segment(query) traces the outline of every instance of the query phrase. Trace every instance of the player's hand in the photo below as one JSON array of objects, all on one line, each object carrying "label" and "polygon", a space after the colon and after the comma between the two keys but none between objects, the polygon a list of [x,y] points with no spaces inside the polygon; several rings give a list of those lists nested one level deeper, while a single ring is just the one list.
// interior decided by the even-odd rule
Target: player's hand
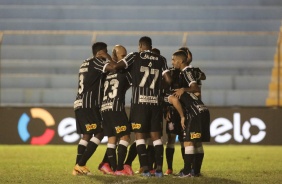
[{"label": "player's hand", "polygon": [[110,60],[111,60],[111,56],[106,52],[103,50],[101,50],[97,52],[96,57],[100,58],[104,58]]},{"label": "player's hand", "polygon": [[166,119],[165,117],[166,121],[170,121],[171,117],[169,110],[166,114]]},{"label": "player's hand", "polygon": [[184,89],[185,88],[179,88],[181,89],[177,89],[173,90],[175,91],[173,94],[175,97],[180,98],[183,93],[185,92]]},{"label": "player's hand", "polygon": [[181,125],[183,129],[184,131],[186,127],[185,126],[185,117],[181,117]]}]

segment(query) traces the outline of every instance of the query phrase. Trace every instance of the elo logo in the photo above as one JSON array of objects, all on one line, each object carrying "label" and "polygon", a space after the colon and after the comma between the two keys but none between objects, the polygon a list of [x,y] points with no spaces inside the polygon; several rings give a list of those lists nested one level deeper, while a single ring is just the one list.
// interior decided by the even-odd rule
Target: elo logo
[{"label": "elo logo", "polygon": [[[266,134],[266,130],[265,132],[266,127],[265,123],[260,119],[255,117],[251,118],[250,119],[249,121],[245,121],[241,127],[241,118],[240,113],[234,113],[233,116],[233,123],[229,120],[225,118],[218,118],[213,121],[210,126],[210,129],[211,137],[215,137],[215,141],[219,143],[223,143],[227,142],[232,138],[232,134],[231,134],[227,132],[233,129],[233,137],[235,141],[241,143],[244,139],[248,140],[252,143],[257,143],[261,141],[265,138]],[[253,135],[251,134],[250,129],[252,126],[257,128],[259,130],[257,134]]]},{"label": "elo logo", "polygon": [[[30,121],[30,117],[25,113],[23,113],[20,118],[18,124],[18,132],[20,136],[20,137],[25,143],[30,137],[31,139],[30,143],[34,145],[41,145],[48,144],[52,139],[54,137],[55,131],[51,129],[47,128],[46,129],[44,133],[40,136],[36,137],[31,137],[28,131],[28,125]],[[43,109],[39,108],[33,108],[30,110],[32,118],[41,118],[47,127],[54,126],[55,124],[55,122],[51,114],[47,111]]]}]

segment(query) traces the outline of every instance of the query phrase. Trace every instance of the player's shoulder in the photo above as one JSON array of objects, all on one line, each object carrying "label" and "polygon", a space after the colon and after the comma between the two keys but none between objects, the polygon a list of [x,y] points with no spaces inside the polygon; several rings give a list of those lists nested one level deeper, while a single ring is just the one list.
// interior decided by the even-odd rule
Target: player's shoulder
[{"label": "player's shoulder", "polygon": [[166,58],[162,55],[159,55],[159,56],[162,60],[166,62]]},{"label": "player's shoulder", "polygon": [[127,58],[129,56],[134,56],[139,55],[139,52],[131,52],[127,54]]},{"label": "player's shoulder", "polygon": [[84,63],[93,61],[95,58],[96,57],[90,57],[86,59],[85,58]]},{"label": "player's shoulder", "polygon": [[80,66],[80,68],[88,67],[90,63],[93,58],[94,57],[90,57],[90,58],[85,59]]}]

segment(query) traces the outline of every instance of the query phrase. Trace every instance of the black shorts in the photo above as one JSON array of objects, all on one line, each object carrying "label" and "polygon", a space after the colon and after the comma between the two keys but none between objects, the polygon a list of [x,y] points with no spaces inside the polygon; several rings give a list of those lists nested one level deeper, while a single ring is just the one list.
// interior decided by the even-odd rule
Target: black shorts
[{"label": "black shorts", "polygon": [[202,112],[201,115],[201,120],[202,132],[202,136],[201,141],[204,142],[210,142],[210,115],[209,110],[206,110]]},{"label": "black shorts", "polygon": [[121,137],[125,135],[130,135],[130,125],[125,111],[118,111],[120,112],[114,111],[106,111],[102,112],[103,121],[102,124],[104,131],[105,136],[112,137],[112,136]]},{"label": "black shorts", "polygon": [[103,131],[102,126],[101,124],[102,120],[99,108],[97,107],[93,108],[80,108],[76,110],[75,109],[75,113],[77,132],[79,134],[95,134],[99,133]]},{"label": "black shorts", "polygon": [[185,127],[186,127],[184,132],[183,133],[182,131],[183,141],[194,142],[201,142],[202,136],[201,118],[201,116],[200,115],[194,116],[188,114],[186,117]]},{"label": "black shorts", "polygon": [[143,133],[158,132],[162,132],[163,128],[162,106],[150,105],[131,104],[131,108],[130,117],[131,127],[133,132]]},{"label": "black shorts", "polygon": [[173,134],[180,135],[182,130],[181,121],[180,115],[179,114],[175,108],[171,106],[169,107],[170,115],[170,121],[166,121],[166,133],[169,134]]}]

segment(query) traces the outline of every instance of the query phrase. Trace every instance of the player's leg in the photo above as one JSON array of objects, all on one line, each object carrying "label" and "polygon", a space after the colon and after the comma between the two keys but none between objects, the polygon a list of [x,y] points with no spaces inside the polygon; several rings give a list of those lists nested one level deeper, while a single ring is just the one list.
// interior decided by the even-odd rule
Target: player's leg
[{"label": "player's leg", "polygon": [[195,145],[195,156],[192,168],[193,170],[193,175],[197,177],[198,176],[200,176],[201,169],[204,156],[204,151],[203,146],[201,142],[197,142]]},{"label": "player's leg", "polygon": [[93,137],[91,137],[90,141],[88,143],[86,150],[82,156],[79,162],[78,163],[79,166],[85,166],[87,162],[96,150],[98,146],[103,138],[104,137],[102,132],[95,134],[95,136]]},{"label": "player's leg", "polygon": [[151,132],[150,135],[151,135],[151,139],[152,139],[155,150],[155,159],[156,167],[155,176],[158,177],[162,177],[163,175],[162,169],[163,165],[163,157],[164,149],[163,144],[161,138],[161,133],[159,132]]},{"label": "player's leg", "polygon": [[117,175],[133,175],[133,170],[132,172],[131,166],[126,165],[124,166],[125,159],[127,154],[127,149],[130,142],[130,135],[131,131],[129,122],[125,111],[121,111],[123,112],[116,112],[114,118],[115,124],[115,128],[116,132],[115,133],[117,137],[119,137],[120,140],[119,141],[117,152],[118,161],[117,164],[117,169],[115,173]]},{"label": "player's leg", "polygon": [[158,177],[162,177],[163,175],[162,169],[163,165],[163,160],[164,148],[163,143],[161,139],[163,128],[163,120],[162,107],[160,106],[151,106],[150,113],[151,111],[150,128],[151,132],[150,133],[151,139],[152,139],[155,150],[155,157],[156,169],[155,176]]},{"label": "player's leg", "polygon": [[[77,147],[77,152],[76,161],[75,163],[76,165],[81,158],[83,154],[86,149],[88,142],[89,141],[91,137],[89,136],[85,136],[88,135],[83,133],[85,133],[84,125],[83,120],[84,122],[83,116],[84,116],[82,111],[81,109],[77,109],[75,112],[76,123],[76,127],[77,133],[82,135]],[[84,134],[84,137],[83,135]]]},{"label": "player's leg", "polygon": [[112,117],[116,117],[115,116],[112,111],[102,111],[103,120],[102,124],[103,123],[104,132],[105,136],[108,136],[108,140],[106,152],[108,163],[104,163],[99,170],[103,172],[105,174],[114,174],[114,170],[115,171],[117,166],[116,153],[116,146],[117,138],[115,132],[115,126],[113,125],[114,123]]},{"label": "player's leg", "polygon": [[204,150],[202,142],[209,142],[210,140],[210,114],[208,109],[206,110],[200,114],[202,132],[201,133],[201,142],[197,142],[195,145],[195,158],[193,166],[194,176],[200,176],[201,174],[201,168],[204,157]]},{"label": "player's leg", "polygon": [[128,134],[121,137],[118,146],[117,154],[118,160],[117,165],[117,169],[115,173],[117,175],[133,175],[133,172],[131,166],[125,165],[124,164],[125,159],[127,154],[127,148],[129,144],[130,140],[130,138],[129,134]]},{"label": "player's leg", "polygon": [[150,177],[151,175],[149,171],[148,164],[148,156],[146,148],[145,140],[150,127],[149,128],[150,121],[148,121],[148,117],[149,117],[151,112],[147,105],[132,104],[131,109],[130,116],[132,131],[134,132],[135,136],[136,144],[136,148],[140,164],[143,170],[143,171],[142,175],[146,177]]},{"label": "player's leg", "polygon": [[184,144],[185,149],[184,160],[184,167],[179,177],[189,177],[193,176],[191,174],[192,165],[194,160],[195,155],[195,151],[193,142],[187,141],[185,141]]},{"label": "player's leg", "polygon": [[154,175],[155,173],[154,167],[155,161],[155,152],[152,140],[150,137],[150,136],[149,137],[146,141],[147,141],[147,146],[148,160],[149,168],[151,175]]},{"label": "player's leg", "polygon": [[167,134],[167,138],[168,136],[165,152],[166,156],[167,168],[168,168],[166,172],[165,171],[164,175],[169,175],[173,173],[173,158],[175,150],[175,143],[176,135],[174,134]]},{"label": "player's leg", "polygon": [[[86,166],[86,164],[89,159],[93,154],[98,146],[104,135],[103,134],[101,124],[101,116],[98,108],[95,108],[91,109],[80,109],[76,110],[77,128],[78,133],[82,133],[83,135],[82,140],[86,141],[89,140],[85,150],[83,153],[75,166],[74,170],[75,170],[81,174],[91,174],[89,170]],[[95,137],[92,137],[93,134],[95,134]]]},{"label": "player's leg", "polygon": [[102,171],[104,174],[108,173],[104,171],[112,170],[111,169],[111,168],[108,158],[107,154],[107,150],[105,150],[105,153],[102,161],[98,166],[98,170]]},{"label": "player's leg", "polygon": [[84,136],[83,135],[79,142],[77,148],[77,153],[76,160],[75,164],[77,164],[81,158],[83,154],[86,149],[88,142],[90,139],[90,135],[88,139],[84,138],[86,137]]},{"label": "player's leg", "polygon": [[143,133],[135,132],[136,146],[136,148],[140,164],[143,170],[142,176],[151,176],[150,171],[149,173],[148,160],[148,156],[146,148],[145,139],[146,139],[146,135]]},{"label": "player's leg", "polygon": [[186,125],[185,131],[183,133],[183,137],[185,150],[184,159],[184,168],[180,177],[190,177],[192,176],[191,172],[192,170],[192,166],[194,162],[195,158],[195,147],[196,143],[201,141],[201,127],[200,116],[192,116],[188,115],[187,118],[185,125]]},{"label": "player's leg", "polygon": [[[136,145],[136,141],[134,141],[129,148],[128,154],[126,159],[125,161],[125,165],[127,165],[131,167],[132,166],[132,162],[133,162],[137,155]],[[141,169],[141,164],[140,167]]]},{"label": "player's leg", "polygon": [[106,150],[109,162],[113,171],[115,171],[117,166],[116,151],[116,137],[114,136],[110,136],[109,138],[108,136],[107,150]]},{"label": "player's leg", "polygon": [[[80,140],[77,147],[77,153],[75,165],[78,164],[78,163],[86,149],[89,139],[90,140],[90,136],[88,136],[89,138],[86,138],[86,133]],[[74,169],[73,170],[72,174],[75,175],[77,175],[82,174]]]}]

